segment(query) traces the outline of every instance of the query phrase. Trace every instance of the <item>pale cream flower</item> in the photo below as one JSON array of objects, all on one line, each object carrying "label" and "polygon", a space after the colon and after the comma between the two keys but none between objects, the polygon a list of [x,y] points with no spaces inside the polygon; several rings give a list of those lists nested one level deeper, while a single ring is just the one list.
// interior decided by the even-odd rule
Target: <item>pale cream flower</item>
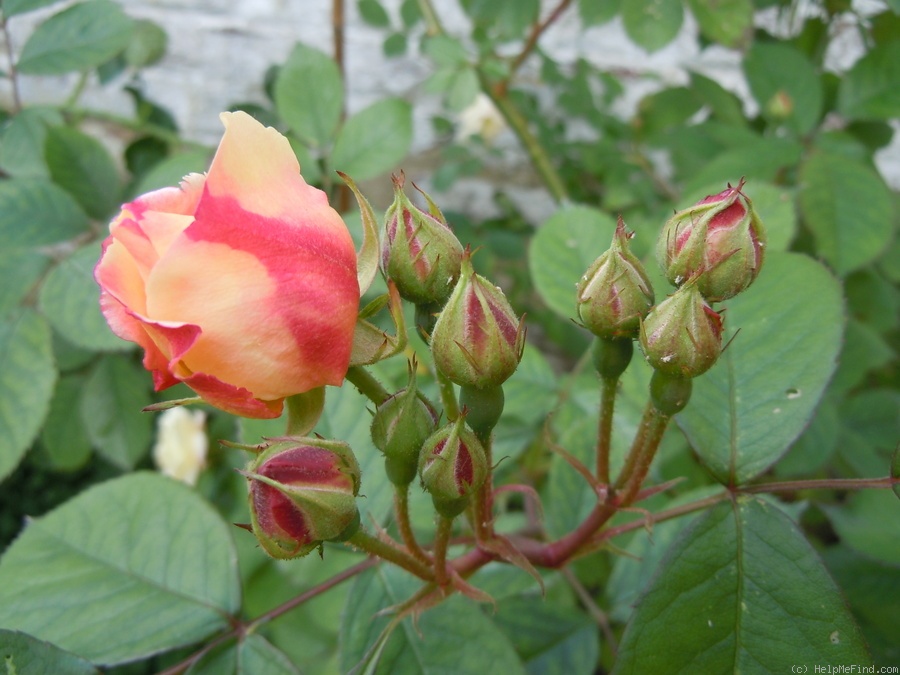
[{"label": "pale cream flower", "polygon": [[486,143],[492,143],[501,132],[506,129],[506,121],[489,97],[483,93],[478,93],[473,103],[459,113],[459,124],[456,134],[458,140],[463,140],[479,134]]},{"label": "pale cream flower", "polygon": [[181,481],[189,485],[196,485],[200,471],[204,468],[208,449],[208,440],[205,430],[206,414],[201,411],[190,411],[183,407],[175,407],[161,413],[158,419],[157,439],[153,451],[154,461],[161,473]]}]

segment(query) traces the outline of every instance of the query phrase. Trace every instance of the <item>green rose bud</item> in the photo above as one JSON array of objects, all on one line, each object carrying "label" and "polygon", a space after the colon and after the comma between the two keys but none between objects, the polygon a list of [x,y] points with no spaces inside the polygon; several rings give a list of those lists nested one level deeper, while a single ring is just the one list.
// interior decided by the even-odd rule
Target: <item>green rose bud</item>
[{"label": "green rose bud", "polygon": [[246,471],[242,472],[249,480],[249,498],[252,530],[264,550],[274,558],[288,559],[306,555],[325,541],[345,538],[360,523],[355,499],[360,487],[360,469],[350,447],[342,442],[308,438],[292,438],[278,441],[261,452]]},{"label": "green rose bud", "polygon": [[425,212],[413,205],[406,196],[403,190],[405,178],[402,173],[398,176],[392,176],[395,188],[395,197],[385,216],[385,236],[382,251],[382,266],[385,274],[395,282],[401,297],[417,304],[441,304],[449,297],[459,276],[463,248],[449,227],[441,212],[428,195],[421,191],[429,206],[429,213]]},{"label": "green rose bud", "polygon": [[409,385],[386,400],[378,408],[372,422],[371,433],[374,445],[385,455],[385,464],[389,480],[396,485],[404,486],[409,484],[417,473],[420,449],[428,437],[436,430],[438,415],[431,403],[417,390],[415,367],[414,362],[410,366]]},{"label": "green rose bud", "polygon": [[640,342],[647,361],[657,370],[665,374],[677,377],[697,377],[713,365],[722,351],[722,317],[711,309],[699,291],[696,280],[684,285],[664,301],[652,309],[641,325]]},{"label": "green rose bud", "polygon": [[735,187],[729,187],[720,193],[707,197],[691,207],[675,214],[664,226],[657,245],[657,256],[667,278],[675,287],[697,276],[699,292],[710,302],[717,302],[733,297],[748,287],[758,275],[763,262],[766,235],[765,230],[749,199],[741,191],[744,184],[743,180]]},{"label": "green rose bud", "polygon": [[457,420],[437,430],[425,443],[420,456],[419,469],[423,487],[430,493],[437,512],[444,517],[453,518],[465,509],[472,494],[480,488],[487,476],[488,468],[485,450],[473,432],[466,427],[464,417],[460,416]]},{"label": "green rose bud", "polygon": [[474,273],[468,251],[463,260],[460,279],[437,321],[431,339],[431,346],[436,366],[454,383],[479,389],[499,386],[514,373],[521,359],[524,347],[524,325],[516,316],[502,291],[483,277]]},{"label": "green rose bud", "polygon": [[619,338],[633,338],[637,336],[641,320],[653,306],[654,296],[652,286],[642,264],[630,250],[628,240],[631,236],[626,231],[623,220],[619,217],[611,247],[595,260],[577,285],[578,315],[585,327],[597,336],[608,339]]}]

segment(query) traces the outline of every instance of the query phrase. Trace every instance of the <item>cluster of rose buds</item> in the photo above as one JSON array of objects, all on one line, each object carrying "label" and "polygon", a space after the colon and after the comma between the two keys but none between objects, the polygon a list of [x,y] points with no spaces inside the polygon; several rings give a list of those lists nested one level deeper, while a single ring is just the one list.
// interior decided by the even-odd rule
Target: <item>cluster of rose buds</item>
[{"label": "cluster of rose buds", "polygon": [[[748,287],[758,275],[763,261],[765,230],[749,199],[742,192],[743,180],[736,186],[705,198],[690,208],[677,212],[665,225],[658,241],[657,257],[666,277],[677,290],[657,305],[653,306],[654,294],[641,262],[630,252],[624,224],[620,217],[611,247],[593,263],[577,286],[578,312],[582,324],[599,338],[594,363],[603,377],[618,377],[631,355],[630,340],[637,337],[647,360],[657,372],[657,382],[688,380],[704,373],[716,362],[722,350],[723,320],[710,304],[733,297]],[[685,403],[690,390],[677,383],[678,401],[669,401],[659,386],[655,398],[669,410],[678,411]]]},{"label": "cluster of rose buds", "polygon": [[[141,345],[158,389],[184,381],[207,403],[247,417],[276,417],[286,400],[294,422],[303,408],[312,410],[312,422],[293,426],[295,436],[267,441],[247,469],[252,530],[265,551],[278,559],[302,556],[328,542],[357,537],[360,467],[347,443],[306,437],[322,410],[324,385],[341,385],[355,360],[359,298],[378,265],[398,295],[416,306],[417,323],[431,350],[444,395],[459,385],[461,411],[454,400],[444,426],[434,405],[418,390],[414,359],[407,386],[392,395],[379,396],[371,427],[373,443],[383,453],[388,479],[403,492],[418,475],[442,519],[458,516],[489,479],[489,438],[503,411],[503,383],[516,371],[524,350],[524,326],[500,288],[473,270],[471,249],[462,247],[440,210],[426,193],[427,211],[417,208],[404,194],[404,175],[393,177],[395,196],[385,215],[381,247],[363,244],[364,258],[357,259],[349,232],[322,192],[305,183],[287,139],[241,112],[222,115],[227,130],[208,174],[187,176],[181,185],[147,194],[126,205],[113,221],[94,275],[101,287],[101,307],[114,332]],[[610,248],[591,265],[577,285],[577,313],[582,324],[598,337],[593,360],[603,378],[614,381],[628,365],[636,338],[655,371],[650,397],[661,412],[671,416],[688,402],[691,379],[711,368],[722,351],[722,317],[710,306],[744,291],[760,273],[766,235],[741,182],[674,215],[664,226],[657,248],[659,262],[676,291],[659,304],[640,260],[631,252],[624,222],[620,217]],[[377,240],[375,217],[362,197],[369,242]]]}]

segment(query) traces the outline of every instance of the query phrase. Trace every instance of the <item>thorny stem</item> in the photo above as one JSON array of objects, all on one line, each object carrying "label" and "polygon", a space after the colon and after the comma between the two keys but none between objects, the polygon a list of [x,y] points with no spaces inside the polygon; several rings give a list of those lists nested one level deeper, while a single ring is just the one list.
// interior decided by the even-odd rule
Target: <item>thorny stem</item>
[{"label": "thorny stem", "polygon": [[417,559],[404,550],[394,545],[388,543],[370,534],[361,528],[347,540],[349,544],[371,555],[393,563],[424,580],[429,581],[434,581],[434,573],[423,562]]},{"label": "thorny stem", "polygon": [[[549,155],[529,128],[527,120],[509,98],[506,92],[508,82],[492,84],[482,67],[475,65],[482,90],[493,102],[523,145],[530,158],[533,165],[545,184],[551,195],[557,203],[568,201],[568,194],[564,183],[553,165]],[[427,27],[428,34],[432,36],[444,34],[443,28],[431,0],[417,0]]]},{"label": "thorny stem", "polygon": [[610,458],[612,425],[617,388],[618,378],[609,378],[603,377],[601,381],[601,397],[599,413],[597,448],[597,477],[600,483],[608,485],[610,481],[609,464]]},{"label": "thorny stem", "polygon": [[247,624],[238,623],[228,632],[221,635],[181,662],[162,671],[157,675],[178,675],[184,672],[208,653],[224,642],[239,635],[253,632],[260,626],[273,620],[324,593],[347,580],[378,564],[378,558],[370,557],[337,574],[332,577],[269,611]]},{"label": "thorny stem", "polygon": [[474,506],[474,519],[476,541],[486,541],[494,537],[493,522],[493,481],[492,436],[490,432],[486,437],[479,438],[485,451],[488,469],[487,476],[476,496]]},{"label": "thorny stem", "polygon": [[555,23],[564,12],[571,4],[573,0],[562,0],[542,22],[535,23],[521,51],[513,60],[510,66],[510,77],[514,74],[535,48],[540,37],[553,23]]},{"label": "thorny stem", "polygon": [[633,442],[620,473],[615,483],[615,488],[618,489],[624,487],[634,471],[641,453],[645,440],[646,434],[650,424],[654,409],[652,402],[648,401]]},{"label": "thorny stem", "polygon": [[443,588],[447,586],[449,582],[449,577],[447,567],[447,554],[449,542],[452,531],[452,527],[453,519],[439,514],[438,518],[433,550],[434,552],[434,567],[436,583]]},{"label": "thorny stem", "polygon": [[620,506],[628,506],[633,502],[639,491],[641,486],[649,471],[650,466],[654,458],[671,417],[660,413],[652,404],[648,404],[650,416],[646,423],[646,431],[642,431],[644,438],[643,446],[640,450],[636,466],[624,495],[619,501]]},{"label": "thorny stem", "polygon": [[411,525],[409,510],[409,484],[402,486],[395,485],[394,503],[395,507],[395,514],[402,539],[407,548],[413,556],[427,565],[431,564],[429,557],[422,549],[417,541]]},{"label": "thorny stem", "polygon": [[567,190],[563,181],[553,164],[548,153],[530,129],[527,120],[513,103],[507,94],[504,87],[496,87],[491,84],[483,70],[479,68],[478,73],[482,89],[492,101],[521,142],[529,156],[534,167],[537,171],[554,200],[558,203],[566,202],[569,198]]},{"label": "thorny stem", "polygon": [[802,490],[821,489],[847,490],[858,489],[889,489],[896,485],[900,484],[900,478],[893,478],[889,476],[881,478],[842,479],[820,479],[789,481],[765,483],[737,488],[739,492],[748,493],[793,492]]},{"label": "thorny stem", "polygon": [[18,113],[22,108],[22,103],[19,88],[15,54],[12,43],[11,36],[8,26],[8,19],[5,15],[0,18],[0,30],[2,30],[8,59],[8,77],[11,84],[13,103],[13,112]]},{"label": "thorny stem", "polygon": [[360,392],[378,406],[392,396],[384,387],[371,373],[361,366],[350,366],[345,377],[347,381],[351,382]]}]

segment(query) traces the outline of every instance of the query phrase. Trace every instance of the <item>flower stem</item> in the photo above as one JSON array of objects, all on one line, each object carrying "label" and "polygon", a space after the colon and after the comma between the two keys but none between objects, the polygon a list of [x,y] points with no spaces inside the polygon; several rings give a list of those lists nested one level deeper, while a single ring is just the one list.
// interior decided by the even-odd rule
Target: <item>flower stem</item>
[{"label": "flower stem", "polygon": [[488,470],[485,480],[475,497],[474,514],[476,540],[480,542],[492,539],[494,535],[493,526],[493,472],[492,449],[492,435],[488,434],[486,438],[479,438],[485,451]]},{"label": "flower stem", "polygon": [[445,587],[449,582],[449,577],[447,569],[447,554],[448,546],[452,530],[453,519],[438,514],[437,528],[434,543],[434,562],[435,580],[440,587]]},{"label": "flower stem", "polygon": [[429,581],[434,580],[434,574],[426,565],[405,551],[370,534],[363,529],[359,529],[356,533],[349,538],[347,542],[369,554],[395,564],[424,580]]},{"label": "flower stem", "polygon": [[620,506],[627,506],[631,504],[637,495],[643,482],[646,477],[671,417],[660,413],[652,404],[648,404],[649,419],[645,413],[645,430],[641,431],[644,438],[633,473],[623,496],[619,502]]},{"label": "flower stem", "polygon": [[377,405],[379,405],[389,398],[391,395],[377,379],[369,372],[361,366],[350,366],[345,377],[347,381],[351,382],[359,391]]},{"label": "flower stem", "polygon": [[449,422],[455,421],[459,416],[459,407],[453,383],[441,372],[439,368],[435,367],[435,375],[439,387],[442,404],[446,415]]},{"label": "flower stem", "polygon": [[655,409],[652,402],[648,401],[631,447],[615,484],[616,490],[624,487],[634,471],[641,453],[645,441],[645,437],[650,424],[650,419]]},{"label": "flower stem", "polygon": [[427,565],[431,564],[429,557],[422,549],[418,543],[411,525],[409,510],[409,484],[402,486],[395,485],[394,502],[396,518],[402,539],[407,548],[413,556]]},{"label": "flower stem", "polygon": [[566,202],[569,198],[567,190],[549,155],[536,136],[531,132],[526,119],[507,95],[505,85],[501,87],[495,87],[489,80],[482,68],[477,70],[482,90],[492,101],[521,142],[529,156],[532,163],[554,200],[558,203]]},{"label": "flower stem", "polygon": [[602,377],[601,382],[601,397],[599,413],[597,448],[597,475],[599,482],[608,485],[610,480],[609,464],[610,460],[612,424],[617,390],[618,378],[612,378]]}]

